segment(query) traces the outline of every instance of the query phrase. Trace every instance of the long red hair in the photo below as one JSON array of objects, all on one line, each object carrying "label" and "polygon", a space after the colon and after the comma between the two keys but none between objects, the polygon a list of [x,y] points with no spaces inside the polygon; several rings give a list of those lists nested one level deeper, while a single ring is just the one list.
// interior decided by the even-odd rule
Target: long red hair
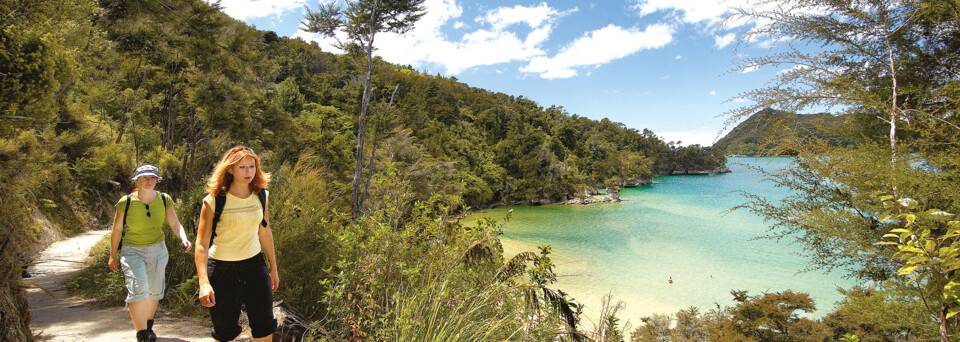
[{"label": "long red hair", "polygon": [[266,189],[270,180],[270,174],[263,171],[261,165],[261,160],[249,147],[243,146],[237,146],[227,151],[216,165],[207,183],[207,192],[212,196],[216,196],[227,191],[231,185],[234,178],[232,174],[227,171],[234,167],[247,157],[252,157],[255,161],[256,167],[256,171],[250,185],[251,191],[257,193],[262,189]]}]

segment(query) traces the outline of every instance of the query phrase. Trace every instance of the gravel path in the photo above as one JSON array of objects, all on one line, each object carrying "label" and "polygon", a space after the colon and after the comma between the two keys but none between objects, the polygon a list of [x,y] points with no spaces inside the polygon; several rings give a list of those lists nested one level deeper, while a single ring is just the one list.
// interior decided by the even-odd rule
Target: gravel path
[{"label": "gravel path", "polygon": [[[92,300],[68,295],[64,286],[74,274],[86,266],[84,262],[90,249],[105,236],[109,234],[109,230],[99,230],[81,234],[72,238],[54,243],[41,253],[36,264],[29,270],[33,277],[27,280],[53,292],[56,297],[52,298],[40,289],[32,288],[27,289],[32,311],[31,329],[40,341],[136,341],[135,334],[129,315],[125,307],[102,307],[94,304]],[[214,341],[209,335],[209,323],[192,318],[179,316],[162,308],[156,313],[154,329],[159,341]]]}]

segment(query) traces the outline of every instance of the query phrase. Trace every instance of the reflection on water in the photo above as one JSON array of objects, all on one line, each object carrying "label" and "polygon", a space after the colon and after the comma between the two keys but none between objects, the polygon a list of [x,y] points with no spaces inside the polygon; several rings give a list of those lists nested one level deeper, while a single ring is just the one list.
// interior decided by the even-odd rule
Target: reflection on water
[{"label": "reflection on water", "polygon": [[668,176],[657,178],[654,186],[625,189],[620,193],[625,202],[579,206],[556,205],[535,207],[525,206],[494,208],[479,215],[503,219],[508,209],[514,209],[512,219],[504,228],[503,244],[507,258],[521,251],[537,251],[536,245],[552,244],[560,281],[555,285],[586,305],[586,327],[590,326],[599,310],[601,298],[610,291],[627,305],[620,319],[629,320],[636,326],[640,318],[655,313],[671,314],[682,308],[697,306],[702,311],[733,304],[730,290],[749,290],[751,294],[792,290],[810,293],[820,309],[815,316],[826,314],[842,296],[835,290],[837,285],[848,287],[850,283],[841,279],[840,274],[796,273],[806,266],[801,247],[784,241],[756,239],[767,231],[769,225],[759,217],[743,210],[726,213],[729,209],[743,203],[744,199],[737,191],[745,191],[773,198],[782,198],[786,192],[760,180],[760,175],[744,165],[752,165],[770,169],[786,167],[789,159],[755,160],[751,158],[730,158],[733,173],[707,176]]}]

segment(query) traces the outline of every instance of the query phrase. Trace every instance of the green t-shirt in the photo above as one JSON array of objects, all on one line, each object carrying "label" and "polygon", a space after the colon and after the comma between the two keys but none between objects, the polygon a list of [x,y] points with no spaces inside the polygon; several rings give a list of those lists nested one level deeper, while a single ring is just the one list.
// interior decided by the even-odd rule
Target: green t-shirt
[{"label": "green t-shirt", "polygon": [[[126,206],[127,197],[129,196],[130,200],[130,205],[126,216],[127,229],[123,239],[123,246],[140,247],[150,246],[164,240],[164,235],[162,229],[165,219],[165,210],[174,204],[172,199],[168,194],[157,192],[166,198],[166,206],[164,206],[164,201],[158,195],[154,200],[149,203],[145,204],[140,201],[138,197],[138,193],[133,193],[120,199],[115,207],[122,212]],[[150,216],[147,215],[149,205]]]}]

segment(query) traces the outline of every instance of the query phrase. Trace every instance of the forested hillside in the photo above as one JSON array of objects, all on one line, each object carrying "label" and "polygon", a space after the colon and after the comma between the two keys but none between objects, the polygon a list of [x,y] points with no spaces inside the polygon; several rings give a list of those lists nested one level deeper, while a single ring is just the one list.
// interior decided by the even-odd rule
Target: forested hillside
[{"label": "forested hillside", "polygon": [[724,151],[725,155],[752,156],[791,154],[796,154],[787,147],[798,144],[820,143],[832,146],[849,146],[852,138],[842,135],[842,130],[856,130],[853,121],[846,116],[836,116],[828,114],[798,114],[766,108],[748,117],[735,127],[722,138],[712,145],[716,149]]},{"label": "forested hillside", "polygon": [[[46,22],[36,22],[36,32],[47,32],[51,50],[46,60],[37,60],[39,71],[61,72],[48,82],[59,87],[57,96],[62,108],[49,118],[62,129],[83,132],[88,140],[64,152],[64,162],[71,166],[81,188],[99,189],[106,180],[123,180],[134,163],[159,162],[179,191],[187,189],[208,170],[212,154],[232,143],[245,143],[269,155],[271,165],[294,164],[305,151],[318,155],[331,181],[350,181],[359,97],[361,60],[351,55],[334,55],[302,41],[276,37],[276,33],[259,31],[233,20],[201,1],[147,2],[102,1],[61,15],[64,21],[78,21],[65,38],[43,29]],[[544,107],[521,96],[490,92],[439,76],[424,74],[409,67],[379,62],[375,64],[371,137],[366,147],[379,165],[391,159],[424,176],[417,193],[462,193],[468,205],[537,199],[561,199],[588,186],[614,179],[646,178],[679,169],[682,148],[669,145],[648,131],[641,132],[607,120],[596,121],[565,112],[561,106]],[[35,116],[21,114],[16,125],[36,123]],[[724,164],[722,158],[707,160],[704,169]]]}]

